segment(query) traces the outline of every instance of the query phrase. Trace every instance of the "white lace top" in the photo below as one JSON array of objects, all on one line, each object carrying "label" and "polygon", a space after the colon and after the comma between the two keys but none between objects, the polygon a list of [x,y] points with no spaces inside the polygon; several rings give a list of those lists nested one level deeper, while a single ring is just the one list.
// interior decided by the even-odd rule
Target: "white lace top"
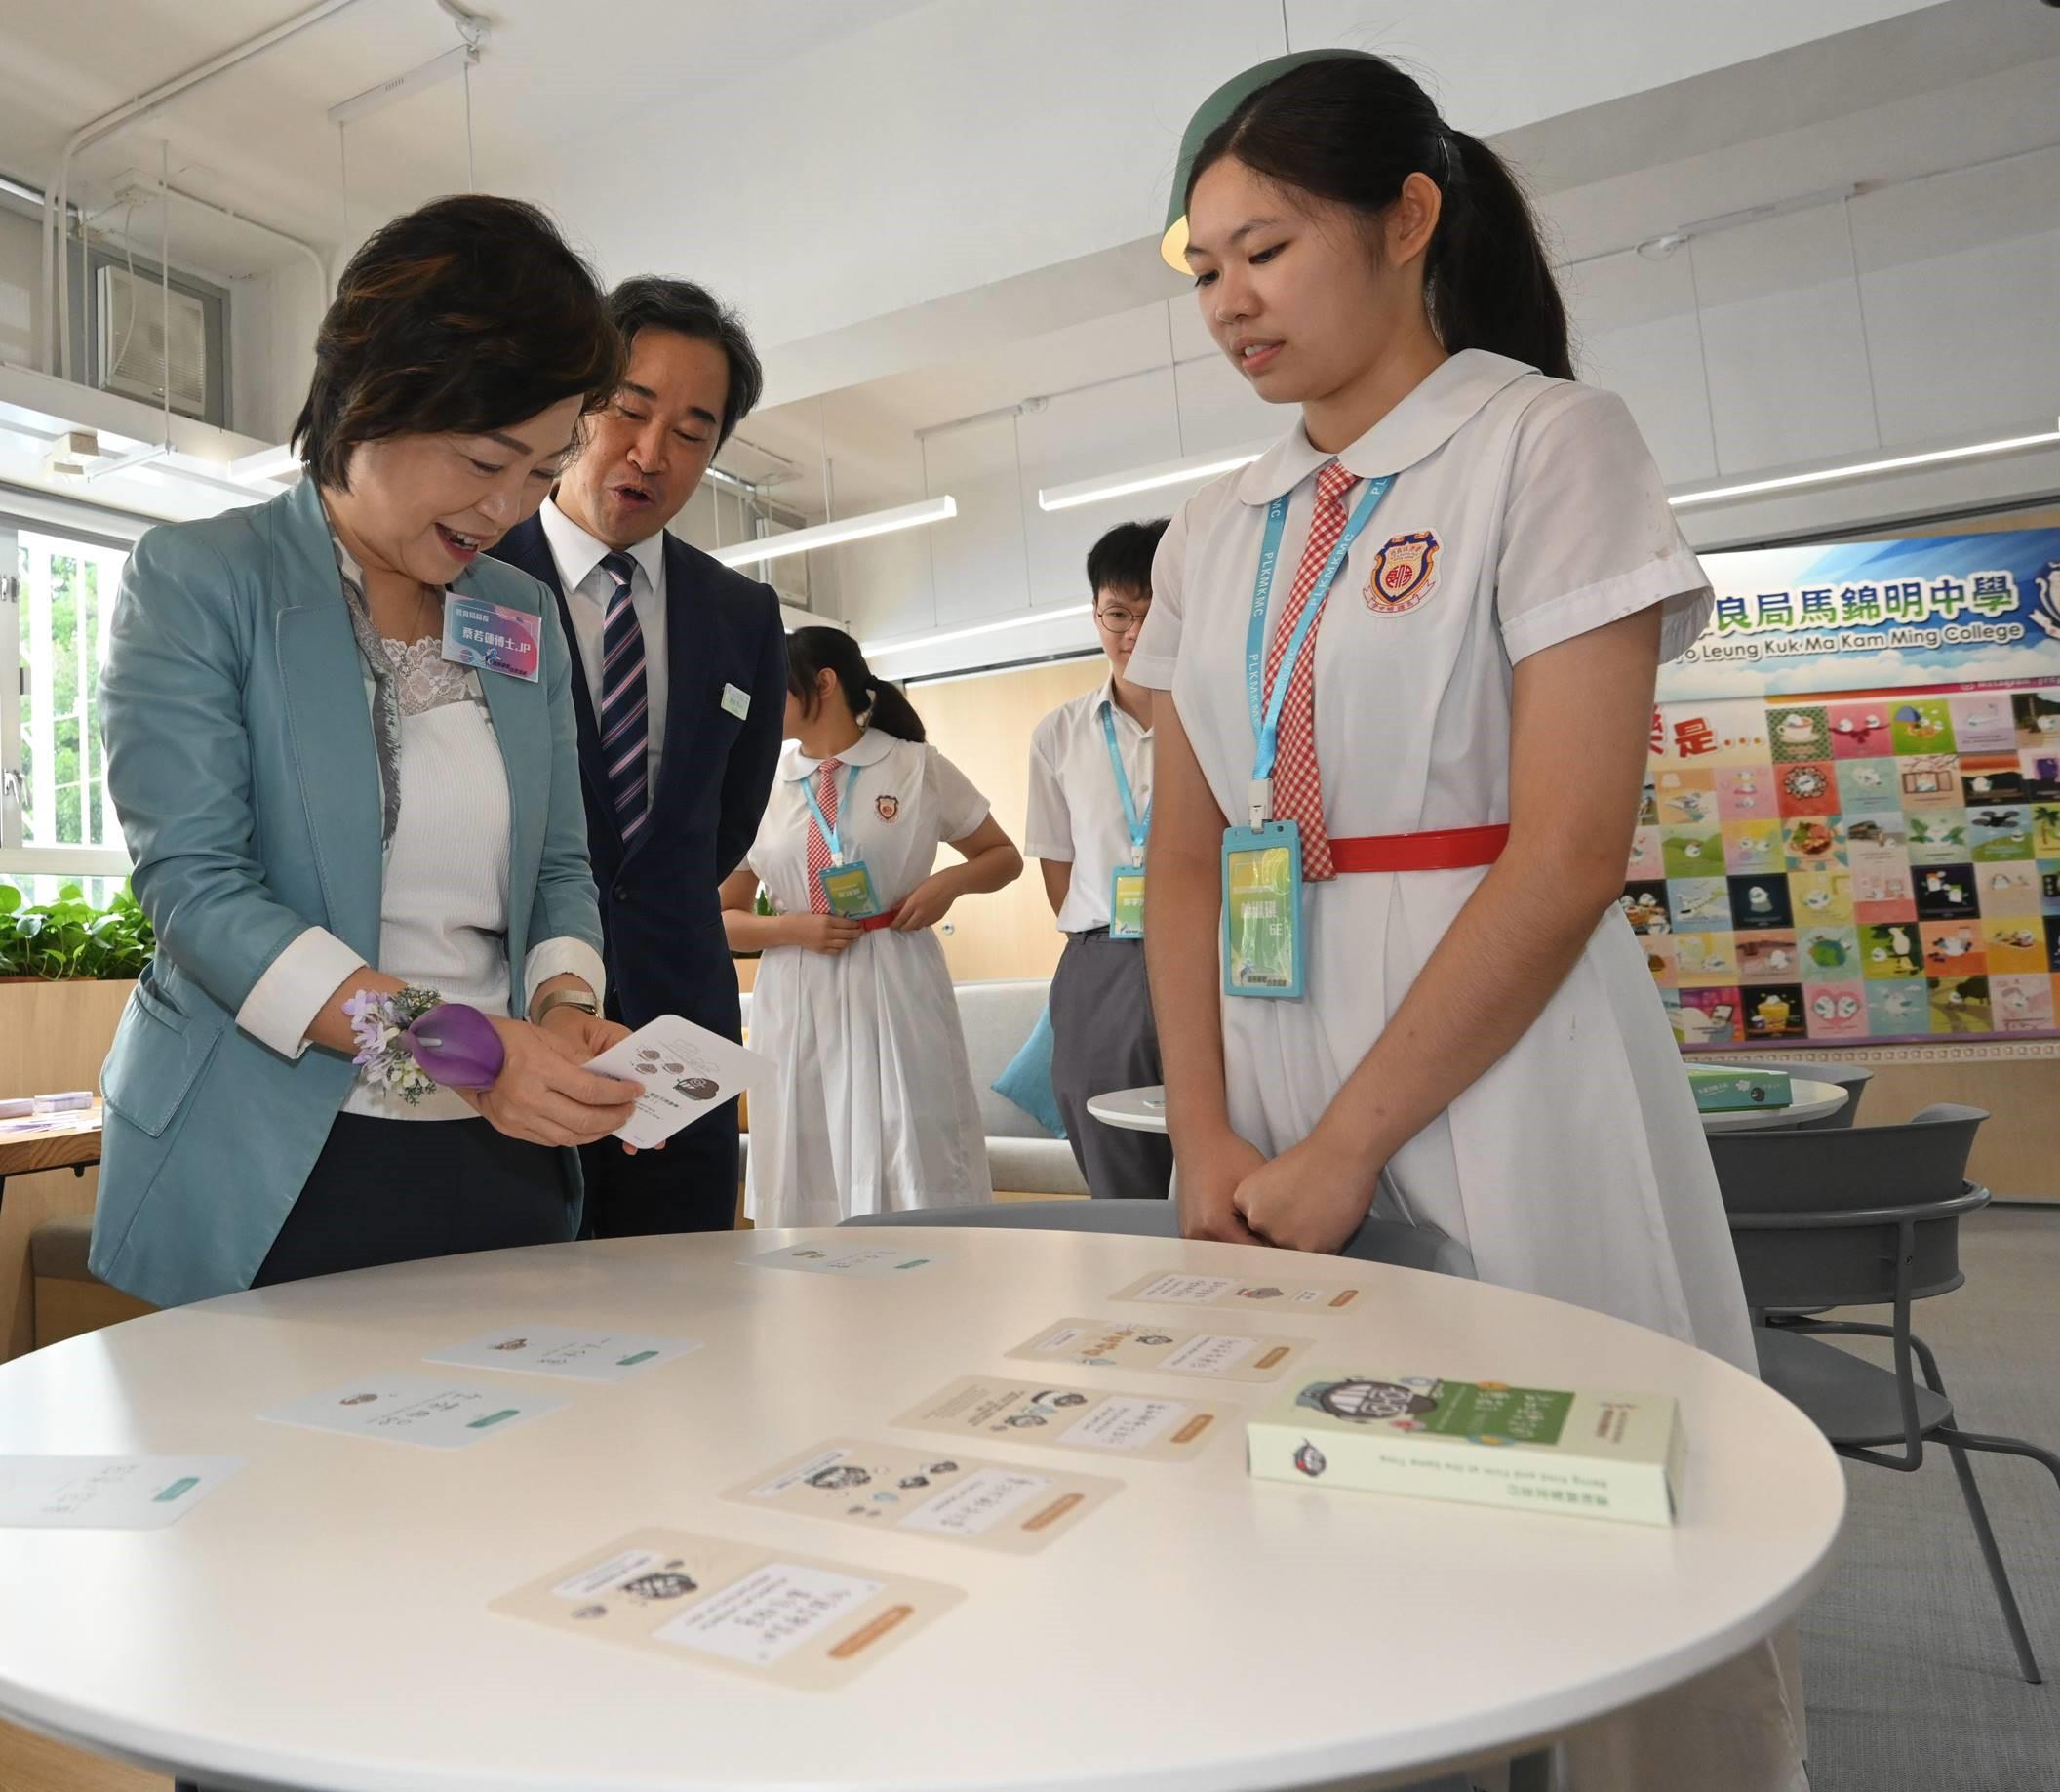
[{"label": "white lace top", "polygon": [[[382,970],[495,1015],[508,1013],[510,982],[506,939],[511,814],[505,772],[477,672],[443,660],[440,635],[409,643],[388,639],[380,642],[394,672],[400,710],[399,809],[385,867],[378,964]],[[345,1102],[345,1112],[406,1119],[470,1119],[474,1112],[453,1092],[437,1089],[413,1108],[359,1079]]]},{"label": "white lace top", "polygon": [[459,700],[485,701],[473,669],[443,660],[441,639],[426,636],[411,644],[386,637],[381,642],[397,683],[403,716],[420,714]]}]

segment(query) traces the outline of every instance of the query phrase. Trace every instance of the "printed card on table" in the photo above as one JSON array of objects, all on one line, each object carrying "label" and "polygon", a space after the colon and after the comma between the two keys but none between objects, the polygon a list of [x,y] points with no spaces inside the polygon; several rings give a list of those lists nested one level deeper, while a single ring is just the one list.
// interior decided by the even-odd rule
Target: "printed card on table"
[{"label": "printed card on table", "polygon": [[460,1367],[493,1369],[612,1383],[701,1348],[698,1340],[578,1329],[550,1324],[517,1325],[426,1354],[425,1361]]},{"label": "printed card on table", "polygon": [[490,1610],[565,1633],[641,1649],[678,1661],[740,1672],[796,1690],[826,1691],[841,1687],[929,1625],[966,1596],[948,1585],[722,1538],[661,1530],[646,1530],[628,1535],[492,1603]]},{"label": "printed card on table", "polygon": [[923,1251],[895,1245],[801,1245],[748,1255],[741,1260],[751,1266],[791,1270],[823,1275],[873,1278],[892,1277],[929,1266],[936,1260]]},{"label": "printed card on table", "polygon": [[1306,1340],[1282,1335],[1219,1334],[1168,1325],[1080,1317],[1063,1319],[1008,1353],[1011,1358],[1250,1381],[1271,1381],[1309,1347]]},{"label": "printed card on table", "polygon": [[1121,1488],[1120,1483],[1097,1477],[986,1461],[952,1453],[837,1438],[817,1446],[771,1471],[725,1492],[724,1497],[748,1505],[789,1511],[882,1531],[892,1530],[1025,1555],[1045,1547]]},{"label": "printed card on table", "polygon": [[1110,1456],[1167,1460],[1189,1460],[1233,1421],[1228,1411],[1196,1401],[1133,1392],[1103,1393],[1038,1382],[972,1376],[959,1379],[891,1422],[899,1428],[1088,1451]]},{"label": "printed card on table", "polygon": [[160,1529],[175,1523],[245,1465],[242,1458],[204,1456],[0,1456],[0,1528],[49,1528],[133,1530]]},{"label": "printed card on table", "polygon": [[1361,1301],[1366,1290],[1354,1285],[1306,1283],[1293,1278],[1252,1280],[1177,1272],[1148,1275],[1115,1293],[1114,1299],[1241,1310],[1290,1309],[1298,1313],[1336,1313],[1351,1310]]},{"label": "printed card on table", "polygon": [[644,1092],[630,1120],[614,1135],[638,1149],[654,1148],[702,1115],[770,1080],[774,1069],[770,1059],[678,1016],[666,1015],[653,1021],[588,1063],[588,1070],[641,1084]]},{"label": "printed card on table", "polygon": [[568,1404],[563,1398],[529,1393],[511,1394],[503,1387],[479,1389],[422,1376],[376,1374],[327,1392],[306,1396],[258,1416],[266,1421],[446,1450],[470,1447]]}]

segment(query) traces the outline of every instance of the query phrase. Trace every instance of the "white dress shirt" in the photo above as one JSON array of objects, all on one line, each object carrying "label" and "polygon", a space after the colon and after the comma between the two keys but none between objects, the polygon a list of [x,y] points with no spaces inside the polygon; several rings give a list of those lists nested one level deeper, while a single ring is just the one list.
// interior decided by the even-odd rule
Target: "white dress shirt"
[{"label": "white dress shirt", "polygon": [[[574,643],[598,725],[602,699],[603,638],[606,613],[615,586],[600,563],[613,550],[564,514],[552,497],[543,503],[538,517],[550,547],[573,620]],[[648,794],[655,803],[667,714],[666,607],[663,531],[626,550],[639,568],[630,592],[644,641],[648,704]]]},{"label": "white dress shirt", "polygon": [[1113,872],[1131,863],[1131,842],[1100,718],[1105,703],[1114,723],[1118,747],[1140,819],[1148,814],[1152,795],[1154,734],[1116,704],[1113,678],[1046,716],[1034,730],[1030,762],[1025,849],[1028,856],[1072,864],[1070,887],[1057,914],[1057,928],[1070,935],[1109,926]]}]

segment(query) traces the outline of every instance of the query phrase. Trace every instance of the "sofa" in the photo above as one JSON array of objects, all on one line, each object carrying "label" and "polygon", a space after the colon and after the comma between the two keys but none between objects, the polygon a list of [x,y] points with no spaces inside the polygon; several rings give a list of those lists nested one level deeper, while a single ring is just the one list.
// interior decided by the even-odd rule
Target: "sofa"
[{"label": "sofa", "polygon": [[[990,1088],[1032,1034],[1048,999],[1049,979],[1030,978],[967,982],[954,986],[985,1135],[993,1185],[999,1194],[1044,1197],[1088,1195],[1088,1188],[1066,1140],[1050,1136],[1032,1117]],[[752,997],[743,996],[744,1024],[748,1034]]]}]

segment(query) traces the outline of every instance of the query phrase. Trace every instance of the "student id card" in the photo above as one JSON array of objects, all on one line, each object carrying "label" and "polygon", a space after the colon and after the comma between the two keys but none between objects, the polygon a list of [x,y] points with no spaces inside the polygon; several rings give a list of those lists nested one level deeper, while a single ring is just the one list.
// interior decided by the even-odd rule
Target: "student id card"
[{"label": "student id card", "polygon": [[1141,867],[1120,866],[1113,873],[1110,911],[1109,936],[1114,939],[1142,939],[1144,932],[1145,872]]},{"label": "student id card", "polygon": [[1298,823],[1290,819],[1227,829],[1222,847],[1223,991],[1230,996],[1298,998],[1304,994],[1301,842]]},{"label": "student id card", "polygon": [[880,907],[876,891],[867,866],[862,861],[831,866],[820,873],[820,880],[832,913],[851,919],[864,920],[879,915]]}]

